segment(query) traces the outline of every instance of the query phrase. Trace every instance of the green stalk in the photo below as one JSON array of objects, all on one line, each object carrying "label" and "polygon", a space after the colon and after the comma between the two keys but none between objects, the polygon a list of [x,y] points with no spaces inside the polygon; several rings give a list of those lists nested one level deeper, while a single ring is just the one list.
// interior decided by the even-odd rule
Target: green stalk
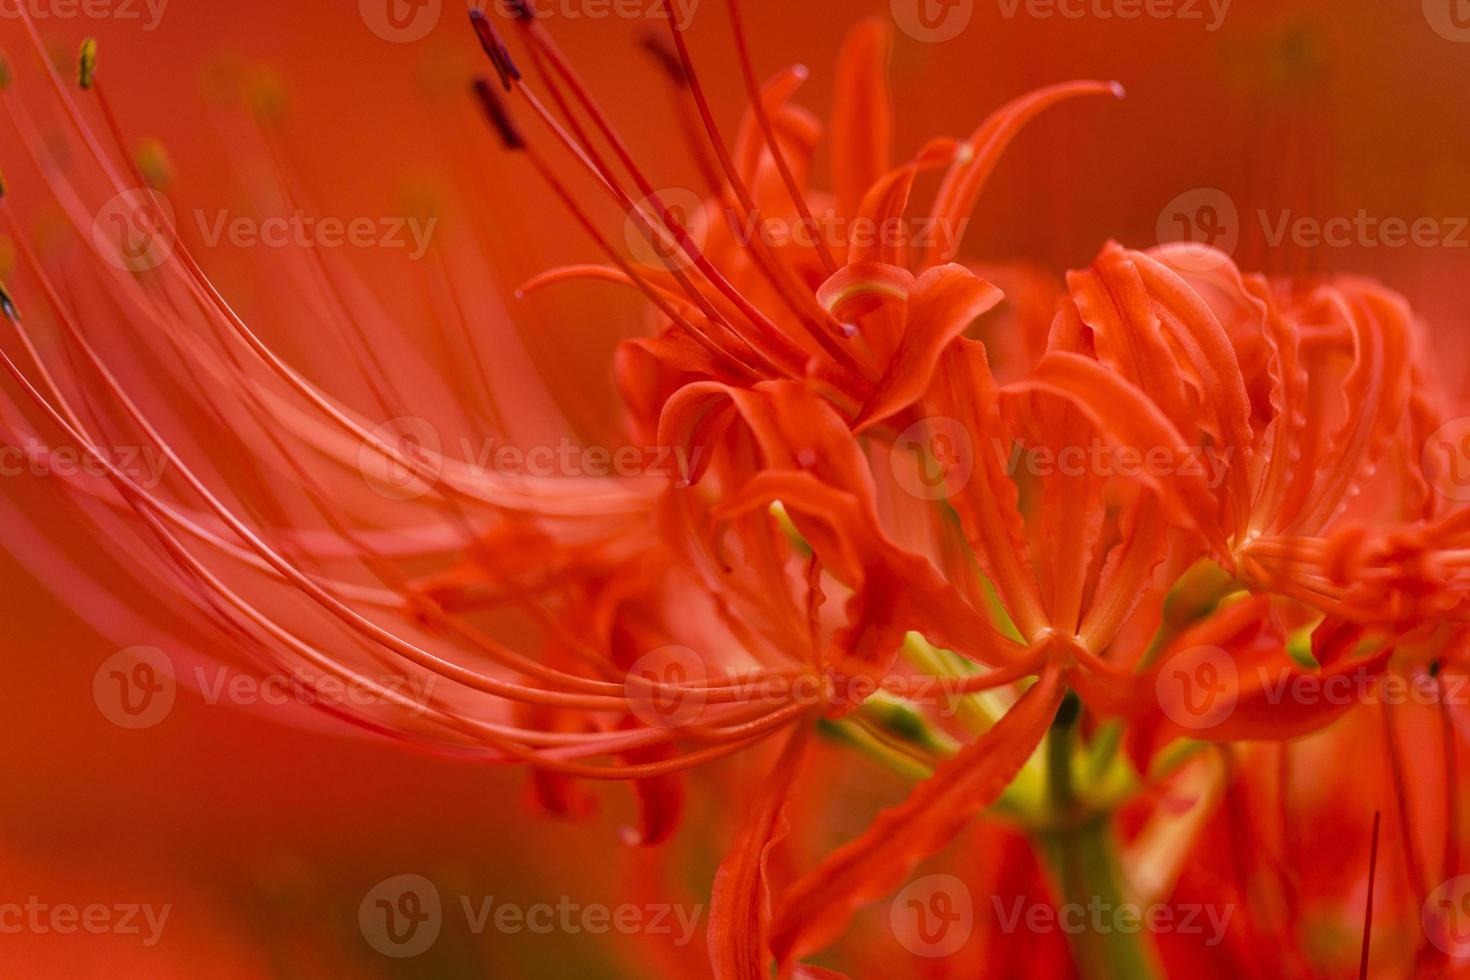
[{"label": "green stalk", "polygon": [[[1034,844],[1052,868],[1061,910],[1081,909],[1083,914],[1069,913],[1063,918],[1076,967],[1083,980],[1148,980],[1161,975],[1150,945],[1141,931],[1120,930],[1117,911],[1128,904],[1109,813],[1087,810],[1078,798],[1074,777],[1077,722],[1082,708],[1075,694],[1069,693],[1060,708],[1047,739],[1048,795],[1054,817],[1050,826],[1034,834]],[[1139,923],[1136,914],[1128,923],[1130,929]]]}]

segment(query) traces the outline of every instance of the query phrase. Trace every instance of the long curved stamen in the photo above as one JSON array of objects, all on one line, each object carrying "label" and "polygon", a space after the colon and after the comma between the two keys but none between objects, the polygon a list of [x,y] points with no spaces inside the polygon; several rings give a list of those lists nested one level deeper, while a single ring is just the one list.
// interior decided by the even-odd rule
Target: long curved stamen
[{"label": "long curved stamen", "polygon": [[[637,167],[627,147],[574,74],[551,46],[543,45],[542,50],[634,179],[666,231],[693,265],[754,327],[763,342],[771,346],[779,369],[794,376],[800,372],[793,367],[800,362],[800,353],[772,322],[730,283],[710,262]],[[575,141],[558,125],[522,79],[517,78],[513,89],[525,97],[537,115],[553,129],[584,166],[597,177],[629,216],[637,215],[656,239],[663,233],[654,228],[643,211],[621,187],[591,148]],[[486,31],[495,32],[483,14],[472,10],[471,18]],[[539,28],[532,22],[529,27],[533,40],[540,40]],[[711,318],[720,321],[723,317],[715,313]],[[554,84],[551,77],[547,76],[548,85]],[[704,303],[701,295],[696,302]]]},{"label": "long curved stamen", "polygon": [[[486,83],[476,82],[475,91],[493,126],[500,132],[507,148],[524,151],[541,178],[548,184],[596,244],[669,320],[679,326],[713,355],[752,377],[760,375],[741,355],[725,349],[671,306],[668,299],[656,291],[607,241],[550,168],[513,127],[504,109]],[[752,353],[756,353],[740,335],[732,332],[731,336]],[[505,132],[513,134],[512,139],[504,140]],[[700,295],[691,287],[691,295]]]},{"label": "long curved stamen", "polygon": [[817,249],[829,276],[837,271],[838,265],[825,241],[785,158],[767,112],[753,71],[739,6],[739,0],[727,0],[737,53],[751,106],[769,148],[771,155],[790,197],[806,226],[812,230]]}]

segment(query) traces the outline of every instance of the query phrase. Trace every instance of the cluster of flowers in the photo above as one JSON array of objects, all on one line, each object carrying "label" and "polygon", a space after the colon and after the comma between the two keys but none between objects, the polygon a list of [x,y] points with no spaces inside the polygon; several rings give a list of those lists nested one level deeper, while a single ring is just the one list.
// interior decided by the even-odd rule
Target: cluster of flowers
[{"label": "cluster of flowers", "polygon": [[[1040,881],[1078,906],[1189,900],[1241,909],[1219,948],[1192,949],[1186,936],[1068,936],[1086,974],[1138,976],[1207,956],[1227,973],[1265,947],[1299,975],[1357,959],[1357,934],[1325,951],[1307,933],[1362,923],[1367,856],[1380,809],[1396,830],[1372,954],[1387,961],[1444,957],[1458,907],[1419,911],[1460,855],[1455,706],[1280,696],[1304,679],[1407,677],[1432,690],[1463,669],[1470,596],[1470,511],[1440,492],[1431,437],[1447,420],[1423,367],[1424,334],[1403,298],[1363,278],[1271,281],[1186,244],[1140,251],[1111,243],[1063,283],[1031,270],[961,264],[957,237],[1007,145],[1030,119],[1067,99],[1123,96],[1117,83],[1082,81],[1041,89],[995,111],[966,139],[934,139],[907,162],[891,163],[886,27],[866,22],[844,44],[830,126],[831,192],[808,186],[823,126],[793,102],[804,68],[757,81],[735,0],[728,4],[750,109],[727,144],[678,24],[654,45],[707,189],[708,236],[696,243],[526,1],[512,5],[524,73],[491,18],[472,11],[472,25],[498,77],[476,83],[474,96],[506,148],[563,200],[608,262],[548,271],[523,291],[590,279],[637,290],[651,305],[649,335],[621,344],[614,367],[632,444],[668,447],[691,471],[591,479],[494,474],[385,439],[370,417],[409,415],[404,378],[415,347],[331,254],[293,270],[364,379],[365,400],[323,389],[231,308],[181,240],[157,269],[130,272],[91,235],[95,206],[147,181],[130,161],[88,48],[81,94],[47,67],[46,97],[61,108],[86,166],[60,169],[18,91],[3,100],[20,140],[91,259],[85,273],[108,300],[93,303],[30,246],[8,199],[2,213],[20,251],[4,346],[0,425],[11,444],[79,446],[104,471],[65,475],[47,507],[86,523],[93,547],[169,603],[168,630],[179,647],[229,645],[257,661],[372,686],[385,665],[438,677],[426,704],[385,688],[349,720],[439,750],[529,766],[547,807],[571,812],[583,780],[628,780],[640,804],[633,845],[661,845],[680,823],[686,770],[751,749],[765,773],[714,882],[707,951],[717,977],[831,974],[800,962],[837,943],[861,908],[890,895],[983,815],[998,808],[1038,854],[1005,872],[1021,895]],[[782,849],[800,794],[825,791],[812,759],[832,745],[916,779],[910,794],[849,840],[803,863]],[[761,219],[814,228],[813,211],[879,227],[916,220],[933,239],[767,240],[739,232]],[[626,258],[575,194],[593,185],[670,260],[662,267]],[[1100,444],[1138,458],[1209,458],[1216,467],[1015,467],[1013,447],[1086,460]],[[433,473],[422,497],[390,504],[362,484],[364,451],[399,471]],[[144,485],[109,458],[108,445],[154,446],[168,462],[158,485]],[[35,552],[38,571],[76,583],[101,577],[59,541]],[[498,428],[507,408],[484,390],[456,405],[467,424]],[[1293,800],[1294,740],[1315,732],[1312,792]],[[1334,754],[1379,760],[1368,773],[1323,774]],[[1002,973],[1025,949],[960,950]],[[1431,733],[1430,750],[1404,756],[1405,726]],[[1309,833],[1337,835],[1307,863]]]}]

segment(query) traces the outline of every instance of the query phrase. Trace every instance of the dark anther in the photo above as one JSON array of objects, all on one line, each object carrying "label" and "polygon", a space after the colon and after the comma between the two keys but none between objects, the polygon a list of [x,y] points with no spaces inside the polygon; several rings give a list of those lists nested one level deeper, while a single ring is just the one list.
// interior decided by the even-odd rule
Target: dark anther
[{"label": "dark anther", "polygon": [[688,80],[683,64],[677,53],[662,34],[648,31],[642,38],[641,47],[656,60],[677,86],[687,86]]},{"label": "dark anther", "polygon": [[507,108],[497,94],[488,80],[482,77],[474,81],[473,90],[488,120],[495,129],[508,150],[522,150],[525,146],[524,140],[510,118]]},{"label": "dark anther", "polygon": [[505,90],[510,91],[512,80],[518,81],[522,78],[519,71],[493,25],[481,10],[472,7],[469,12],[470,20],[485,53],[492,63]]},{"label": "dark anther", "polygon": [[15,323],[19,323],[21,318],[17,308],[10,293],[3,283],[0,283],[0,313],[2,313],[10,320]]}]

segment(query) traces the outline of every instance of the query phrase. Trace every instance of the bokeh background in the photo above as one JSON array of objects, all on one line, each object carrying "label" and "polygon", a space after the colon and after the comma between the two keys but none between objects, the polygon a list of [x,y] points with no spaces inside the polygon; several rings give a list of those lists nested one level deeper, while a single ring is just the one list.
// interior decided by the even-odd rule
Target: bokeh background
[{"label": "bokeh background", "polygon": [[[653,974],[659,951],[608,936],[473,935],[451,924],[431,952],[408,962],[381,957],[358,930],[357,905],[377,881],[406,872],[434,879],[448,902],[461,893],[527,904],[565,896],[610,904],[658,885],[702,902],[728,830],[709,793],[741,759],[694,777],[688,822],[663,859],[618,844],[632,804],[618,787],[591,792],[596,808],[578,823],[539,814],[519,773],[410,751],[290,709],[211,705],[183,690],[166,720],[141,732],[113,726],[92,701],[92,675],[118,644],[71,611],[66,588],[39,584],[25,567],[25,528],[0,528],[0,587],[4,680],[0,687],[0,901],[171,904],[163,941],[145,948],[136,936],[0,934],[0,971],[13,976],[636,976]],[[1085,264],[1107,238],[1149,246],[1170,201],[1199,188],[1226,195],[1240,213],[1238,259],[1265,271],[1363,271],[1404,292],[1433,326],[1434,362],[1448,391],[1466,391],[1470,229],[1441,247],[1271,247],[1255,214],[1434,218],[1450,229],[1470,212],[1470,33],[1453,30],[1458,2],[1234,0],[1218,25],[1207,3],[1172,5],[1199,17],[1099,17],[1120,4],[1074,3],[1075,18],[1001,0],[959,0],[970,20],[955,39],[934,44],[898,33],[892,64],[900,155],[934,134],[965,134],[994,106],[1032,87],[1074,77],[1117,79],[1128,87],[1126,102],[1064,105],[1027,130],[1003,163],[969,227],[968,258],[1029,261],[1058,270]],[[97,37],[108,94],[129,137],[160,140],[177,174],[171,197],[205,209],[234,207],[253,176],[236,154],[240,87],[281,102],[272,124],[323,215],[397,215],[416,207],[439,214],[449,236],[472,229],[497,259],[496,278],[471,290],[535,326],[525,354],[551,389],[576,394],[561,406],[583,438],[606,437],[617,413],[609,360],[615,342],[642,329],[642,313],[633,299],[580,285],[516,303],[513,285],[546,267],[596,256],[522,162],[505,157],[468,100],[468,79],[486,70],[458,0],[445,0],[427,36],[407,43],[375,34],[368,0],[112,3],[93,8],[54,0],[25,0],[59,57],[70,58],[83,36]],[[547,21],[659,181],[691,185],[694,171],[668,113],[662,77],[639,43],[661,22],[609,13],[610,3],[560,0]],[[845,28],[862,16],[893,17],[888,0],[745,0],[758,72],[804,62],[813,72],[800,100],[822,116],[831,104],[833,62]],[[744,103],[723,0],[701,0],[692,17],[691,44],[727,134]],[[232,300],[275,338],[311,329],[280,318],[247,257],[223,248],[202,258]],[[415,295],[421,276],[399,251],[364,250],[352,257],[387,305]],[[9,0],[0,0],[0,38],[19,78],[36,67]],[[699,975],[702,953],[667,950],[667,967]],[[876,776],[855,791],[876,804],[888,790]],[[0,138],[0,163],[13,167],[18,147]],[[14,179],[9,192],[21,202],[36,182]],[[45,495],[44,481],[32,482],[11,492]]]}]

